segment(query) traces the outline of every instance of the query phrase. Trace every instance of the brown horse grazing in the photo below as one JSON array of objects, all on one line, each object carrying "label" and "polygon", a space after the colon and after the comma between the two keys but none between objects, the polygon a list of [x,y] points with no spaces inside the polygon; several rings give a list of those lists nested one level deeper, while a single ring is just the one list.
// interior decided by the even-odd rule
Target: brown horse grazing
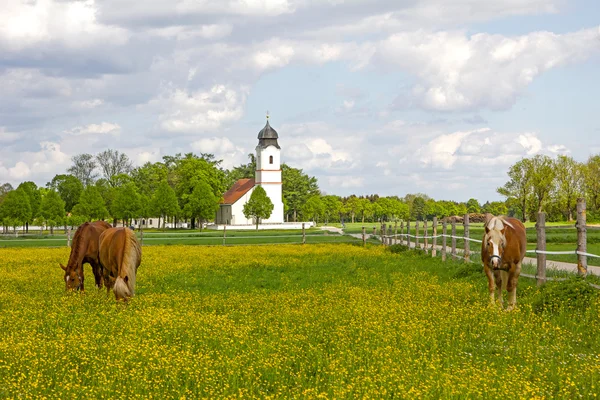
[{"label": "brown horse grazing", "polygon": [[93,222],[87,222],[79,226],[73,238],[70,256],[66,267],[61,264],[58,265],[65,271],[64,278],[67,290],[84,290],[84,282],[83,263],[90,263],[95,279],[96,285],[99,289],[102,285],[102,275],[101,266],[98,259],[98,247],[100,234],[113,226],[104,221],[95,221]]},{"label": "brown horse grazing", "polygon": [[117,300],[126,300],[134,295],[136,283],[136,273],[141,261],[141,247],[133,231],[128,228],[112,228],[103,232],[100,236],[99,259],[103,268],[104,280],[108,292],[112,288],[115,294]]},{"label": "brown horse grazing", "polygon": [[485,233],[483,238],[481,255],[488,281],[488,285],[491,303],[494,303],[494,294],[497,287],[497,298],[502,306],[502,291],[507,290],[509,294],[508,305],[509,310],[514,308],[516,304],[516,290],[522,262],[526,251],[526,234],[524,225],[517,219],[503,216],[497,217],[492,217],[485,223]]}]

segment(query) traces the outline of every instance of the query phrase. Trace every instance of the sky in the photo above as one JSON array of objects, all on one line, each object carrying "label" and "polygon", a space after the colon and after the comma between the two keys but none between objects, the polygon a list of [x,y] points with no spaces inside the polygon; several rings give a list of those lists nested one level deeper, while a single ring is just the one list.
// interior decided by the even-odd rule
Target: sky
[{"label": "sky", "polygon": [[43,187],[54,175],[66,172],[74,155],[86,153],[96,154],[109,148],[126,153],[136,166],[178,153],[214,153],[226,169],[247,162],[269,113],[271,126],[278,131],[283,161],[317,178],[322,192],[344,196],[371,194],[404,196],[409,193],[424,193],[436,199],[463,201],[476,197],[480,202],[502,200],[496,189],[508,181],[507,169],[524,156],[566,154],[581,162],[600,152],[599,94],[600,84],[600,2],[593,0],[292,0],[4,0],[0,2],[0,183],[31,181]]}]

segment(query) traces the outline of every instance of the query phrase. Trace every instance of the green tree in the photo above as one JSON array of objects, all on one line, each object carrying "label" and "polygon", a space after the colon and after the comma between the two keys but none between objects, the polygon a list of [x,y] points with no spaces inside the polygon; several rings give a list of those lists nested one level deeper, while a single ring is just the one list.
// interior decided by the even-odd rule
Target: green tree
[{"label": "green tree", "polygon": [[582,165],[569,156],[559,155],[555,163],[556,169],[556,196],[562,210],[568,221],[573,221],[573,213],[576,203],[576,199],[582,195],[582,181],[584,181],[584,175]]},{"label": "green tree", "polygon": [[230,188],[236,182],[240,179],[254,178],[256,170],[256,162],[255,155],[252,153],[248,154],[249,163],[240,165],[236,167],[229,171],[225,171],[225,187]]},{"label": "green tree", "polygon": [[157,188],[151,200],[151,208],[154,212],[156,214],[163,218],[163,229],[165,229],[166,218],[170,216],[175,216],[180,210],[175,192],[169,185],[167,181],[163,180]]},{"label": "green tree", "polygon": [[351,222],[354,223],[356,214],[361,210],[360,205],[361,207],[361,200],[357,197],[353,195],[346,199],[346,200],[344,204],[344,207],[346,211],[350,216],[351,218]]},{"label": "green tree", "polygon": [[153,163],[147,162],[142,166],[134,169],[131,174],[132,179],[136,185],[140,194],[151,198],[159,185],[163,180],[168,181],[169,174],[169,170],[165,164],[160,162]]},{"label": "green tree", "polygon": [[188,216],[197,218],[200,224],[200,230],[202,230],[202,224],[207,221],[215,217],[215,214],[219,207],[219,202],[210,185],[204,181],[200,180],[195,183],[192,193],[188,198],[188,200],[184,210],[184,213]]},{"label": "green tree", "polygon": [[339,196],[331,195],[327,195],[322,197],[322,202],[324,207],[324,211],[323,216],[327,225],[330,220],[338,220],[339,216],[342,206],[342,202]]},{"label": "green tree", "polygon": [[477,199],[472,198],[468,200],[466,204],[467,208],[467,213],[480,213],[481,211],[481,207]]},{"label": "green tree", "polygon": [[532,193],[532,165],[531,160],[526,158],[519,161],[510,167],[508,174],[510,179],[504,186],[497,189],[498,193],[504,196],[508,199],[514,199],[515,203],[518,204],[521,215],[521,220],[525,222],[527,219],[527,205]]},{"label": "green tree", "polygon": [[85,188],[82,192],[78,204],[73,207],[73,214],[83,217],[90,221],[93,220],[102,220],[108,217],[109,214],[105,202],[100,193],[98,187],[92,185]]},{"label": "green tree", "polygon": [[593,155],[595,156],[590,156],[584,168],[585,192],[588,204],[592,209],[597,211],[600,210],[600,155]]},{"label": "green tree", "polygon": [[426,199],[422,197],[415,197],[412,202],[412,206],[410,210],[412,220],[413,219],[418,220],[422,220],[426,217],[425,211]]},{"label": "green tree", "polygon": [[317,179],[306,174],[300,169],[291,167],[286,164],[282,164],[282,195],[288,205],[293,221],[296,222],[298,213],[301,209],[302,205],[311,197],[320,193],[318,188]]},{"label": "green tree", "polygon": [[257,185],[252,192],[249,201],[243,206],[243,212],[247,219],[253,218],[256,224],[256,231],[258,227],[261,220],[270,218],[274,206],[271,200],[267,195],[265,190],[259,185]]},{"label": "green tree", "polygon": [[17,226],[21,225],[25,225],[27,221],[31,220],[31,208],[29,202],[29,197],[23,188],[19,188],[11,191],[6,194],[1,206],[2,210],[0,212],[5,226],[13,226],[15,230],[15,234],[17,234]]},{"label": "green tree", "polygon": [[50,233],[54,234],[54,227],[62,223],[65,217],[65,203],[60,196],[55,190],[48,190],[42,199],[40,209],[40,214],[47,226],[50,226]]},{"label": "green tree", "polygon": [[123,226],[130,223],[130,220],[135,217],[139,216],[140,202],[140,197],[137,191],[136,185],[132,182],[129,182],[122,186],[114,189],[115,193],[111,208],[112,217],[122,219]]},{"label": "green tree", "polygon": [[95,158],[90,154],[80,154],[72,157],[72,161],[73,165],[67,169],[69,173],[79,179],[82,183],[84,187],[92,185],[95,181],[99,175],[96,171],[97,164]]},{"label": "green tree", "polygon": [[482,208],[482,212],[485,213],[490,213],[496,216],[501,215],[505,215],[508,213],[508,209],[505,203],[500,201],[495,201],[493,202],[486,202]]},{"label": "green tree", "polygon": [[41,200],[41,194],[37,186],[33,181],[27,181],[22,183],[17,187],[24,190],[28,197],[31,210],[30,220],[26,221],[25,228],[26,233],[28,233],[29,224],[33,222],[33,219],[39,215]]},{"label": "green tree", "polygon": [[301,211],[304,218],[312,219],[316,223],[318,224],[319,218],[321,216],[324,214],[325,206],[322,201],[320,196],[316,195],[309,198],[306,202],[302,207]]},{"label": "green tree", "polygon": [[83,190],[83,185],[79,179],[72,175],[66,175],[56,175],[46,186],[50,189],[56,190],[59,194],[61,198],[65,203],[65,211],[71,212],[73,208],[79,201],[79,199]]},{"label": "green tree", "polygon": [[537,213],[539,213],[543,211],[545,203],[547,202],[554,187],[556,174],[555,169],[555,164],[553,159],[545,155],[537,155],[531,159],[531,183],[533,194],[533,198],[535,202]]}]

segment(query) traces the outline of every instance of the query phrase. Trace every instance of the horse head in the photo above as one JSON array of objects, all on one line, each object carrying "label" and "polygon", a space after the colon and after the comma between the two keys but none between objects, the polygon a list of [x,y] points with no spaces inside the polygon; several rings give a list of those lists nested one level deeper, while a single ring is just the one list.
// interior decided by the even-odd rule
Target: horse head
[{"label": "horse head", "polygon": [[487,247],[487,253],[490,255],[489,260],[493,269],[502,269],[502,261],[506,244],[506,238],[505,234],[507,227],[511,225],[502,219],[497,217],[493,217],[486,223],[485,228],[484,242]]},{"label": "horse head", "polygon": [[63,264],[59,264],[61,268],[65,271],[64,278],[67,291],[72,290],[80,290],[83,286],[83,277],[81,273],[81,268],[74,267],[69,264],[66,268]]}]

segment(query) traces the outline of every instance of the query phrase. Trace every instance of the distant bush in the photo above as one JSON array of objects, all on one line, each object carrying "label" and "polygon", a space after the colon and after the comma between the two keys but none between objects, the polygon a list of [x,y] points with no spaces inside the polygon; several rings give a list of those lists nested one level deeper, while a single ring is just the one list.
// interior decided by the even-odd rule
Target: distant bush
[{"label": "distant bush", "polygon": [[533,301],[533,310],[537,313],[549,312],[554,313],[562,311],[584,311],[594,300],[598,295],[598,291],[589,285],[583,277],[577,276],[573,276],[564,281],[551,281],[542,286],[539,293]]},{"label": "distant bush", "polygon": [[472,276],[478,275],[483,276],[483,266],[479,263],[465,263],[460,266],[454,274],[453,277],[459,279],[464,278],[468,278]]},{"label": "distant bush", "polygon": [[408,246],[405,245],[395,244],[388,247],[388,250],[393,253],[400,253],[405,252],[410,250]]}]

